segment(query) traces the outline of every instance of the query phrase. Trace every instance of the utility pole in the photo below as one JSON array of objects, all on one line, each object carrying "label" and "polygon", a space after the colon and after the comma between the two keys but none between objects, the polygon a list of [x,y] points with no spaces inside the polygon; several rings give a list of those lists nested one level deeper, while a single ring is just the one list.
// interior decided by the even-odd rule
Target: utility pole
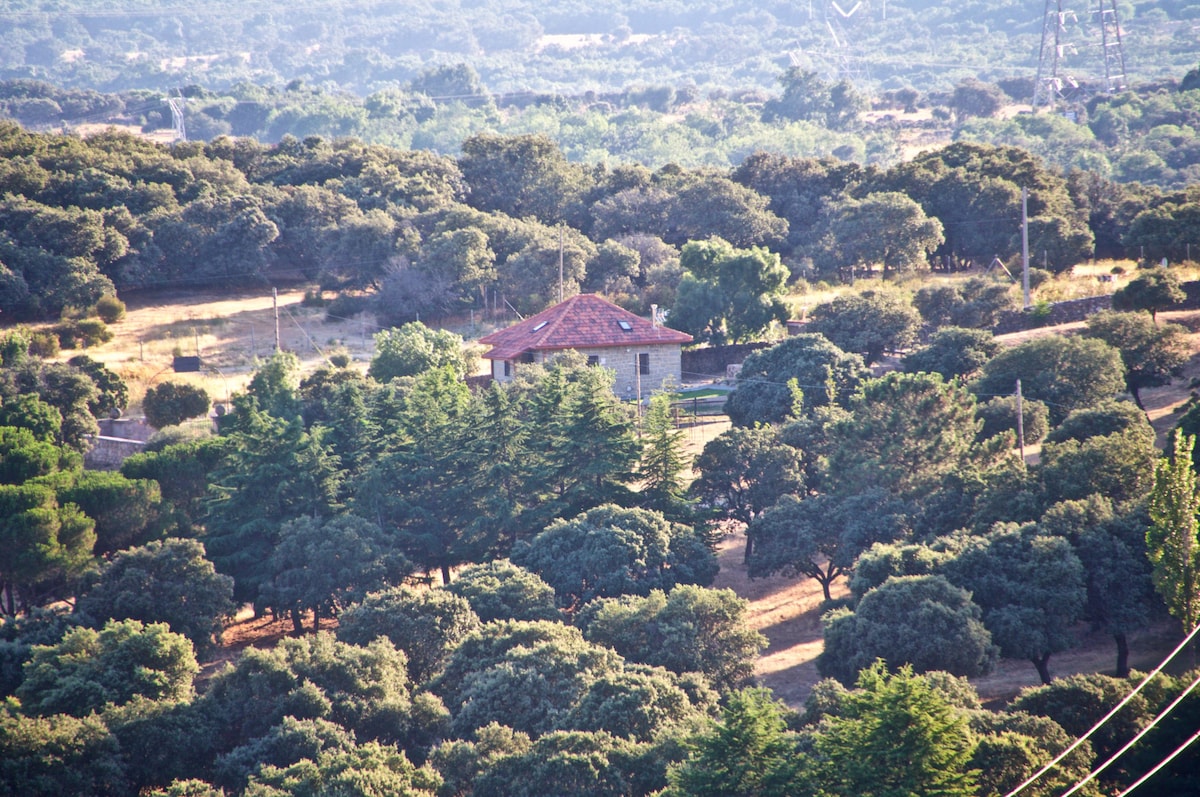
[{"label": "utility pole", "polygon": [[636,386],[637,418],[640,430],[642,411],[641,403],[642,401],[641,384],[641,376],[640,355],[635,350],[634,362],[635,361]]},{"label": "utility pole", "polygon": [[564,263],[564,232],[560,223],[559,230],[559,303],[562,303],[564,299],[563,285]]},{"label": "utility pole", "polygon": [[277,353],[281,351],[279,314],[277,289],[272,287],[273,302],[274,320],[275,352]]},{"label": "utility pole", "polygon": [[1017,431],[1019,450],[1023,469],[1025,465],[1024,431],[1023,426],[1023,401],[1021,383],[1020,379],[1016,379],[1016,413]]},{"label": "utility pole", "polygon": [[1026,187],[1022,187],[1022,254],[1023,274],[1022,279],[1024,302],[1024,309],[1027,310],[1031,307],[1030,292],[1029,259],[1027,204],[1028,192]]}]

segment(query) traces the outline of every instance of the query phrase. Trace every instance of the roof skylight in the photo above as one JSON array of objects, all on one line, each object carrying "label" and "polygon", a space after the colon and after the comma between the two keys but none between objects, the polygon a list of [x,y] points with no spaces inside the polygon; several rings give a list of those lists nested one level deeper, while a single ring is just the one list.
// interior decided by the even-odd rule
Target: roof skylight
[{"label": "roof skylight", "polygon": [[622,330],[627,332],[632,330],[632,325],[628,321],[624,320],[619,320],[617,323]]},{"label": "roof skylight", "polygon": [[548,324],[548,320],[544,320],[533,327],[532,332],[536,332],[542,329]]}]

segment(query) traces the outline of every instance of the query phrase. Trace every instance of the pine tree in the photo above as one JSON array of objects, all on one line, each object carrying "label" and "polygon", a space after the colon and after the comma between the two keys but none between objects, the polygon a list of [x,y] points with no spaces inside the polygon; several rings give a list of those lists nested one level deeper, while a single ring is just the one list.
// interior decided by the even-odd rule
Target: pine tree
[{"label": "pine tree", "polygon": [[652,396],[643,424],[644,450],[638,473],[643,485],[643,494],[650,506],[662,509],[662,505],[670,505],[679,500],[684,492],[682,473],[687,464],[682,448],[683,434],[676,429],[671,414],[670,396],[665,393],[657,393]]}]

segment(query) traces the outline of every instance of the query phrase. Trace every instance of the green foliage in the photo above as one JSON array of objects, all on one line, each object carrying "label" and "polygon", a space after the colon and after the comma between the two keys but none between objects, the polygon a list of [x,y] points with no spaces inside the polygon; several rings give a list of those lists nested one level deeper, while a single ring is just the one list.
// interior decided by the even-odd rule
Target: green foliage
[{"label": "green foliage", "polygon": [[469,200],[473,207],[486,211],[500,211],[515,218],[534,216],[544,223],[553,224],[562,221],[587,187],[587,174],[580,166],[568,162],[557,145],[545,135],[527,135],[508,137],[479,133],[463,141],[459,166],[469,189]]},{"label": "green foliage", "polygon": [[69,585],[93,563],[92,550],[95,542],[94,523],[73,505],[59,505],[52,490],[44,486],[29,483],[21,485],[0,485],[0,549],[7,553],[0,563],[0,595],[3,599],[2,614],[11,615],[48,602],[69,592]]},{"label": "green foliage", "polygon": [[642,426],[644,446],[638,475],[642,483],[642,494],[646,503],[651,507],[667,511],[681,499],[684,493],[683,472],[688,465],[683,449],[684,434],[676,428],[671,413],[671,397],[665,393],[656,393],[651,397]]},{"label": "green foliage", "polygon": [[68,360],[67,364],[85,374],[96,386],[98,393],[88,404],[89,411],[96,417],[106,415],[118,415],[127,407],[129,395],[128,386],[120,376],[102,363],[84,355],[76,355]]},{"label": "green foliage", "polygon": [[835,677],[847,686],[855,681],[859,672],[877,659],[886,660],[891,668],[909,664],[917,674],[939,669],[960,676],[976,677],[989,673],[995,666],[999,653],[982,621],[982,613],[965,590],[952,585],[941,576],[916,575],[890,578],[880,586],[867,592],[852,611],[841,608],[823,616],[824,648],[817,662],[823,676]]},{"label": "green foliage", "polygon": [[927,324],[938,328],[952,326],[975,329],[985,329],[994,325],[1002,312],[1015,308],[1011,284],[988,278],[972,277],[964,282],[920,287],[915,293],[913,303]]},{"label": "green foliage", "polygon": [[1185,633],[1191,633],[1200,618],[1200,543],[1197,518],[1200,502],[1192,459],[1195,436],[1177,433],[1173,435],[1170,455],[1160,460],[1156,468],[1153,491],[1150,496],[1149,509],[1151,524],[1146,532],[1146,551],[1153,568],[1152,575],[1155,587],[1173,616],[1180,621]]},{"label": "green foliage", "polygon": [[154,700],[180,701],[192,696],[192,682],[199,669],[191,644],[185,637],[174,633],[163,622],[144,625],[136,620],[109,620],[99,632],[88,628],[75,628],[68,631],[56,645],[33,646],[31,659],[25,666],[25,677],[17,692],[24,712],[38,716],[61,714],[83,717],[109,704],[123,705],[138,696]]},{"label": "green foliage", "polygon": [[681,730],[692,727],[716,708],[718,697],[703,677],[692,673],[678,675],[657,667],[627,665],[623,671],[602,675],[590,684],[586,692],[562,721],[566,729],[610,734],[618,738],[639,742],[670,742]]},{"label": "green foliage", "polygon": [[400,327],[382,331],[375,335],[376,352],[369,367],[368,374],[377,381],[386,382],[397,377],[417,375],[429,369],[450,366],[459,379],[472,374],[476,357],[464,347],[462,337],[446,330],[433,330],[418,322],[411,322]]},{"label": "green foliage", "polygon": [[506,560],[502,559],[468,566],[459,571],[456,578],[446,589],[453,594],[465,599],[482,622],[501,620],[533,621],[538,620],[558,620],[560,615],[555,605],[554,589],[538,576]]},{"label": "green foliage", "polygon": [[393,746],[370,742],[345,750],[322,751],[312,760],[305,758],[288,767],[278,767],[268,764],[250,778],[250,784],[244,793],[249,797],[303,797],[316,794],[342,794],[351,793],[365,797],[390,797],[395,794],[404,797],[433,797],[441,782],[436,773],[425,767],[415,768],[403,751]]},{"label": "green foliage", "polygon": [[[979,794],[1006,795],[1018,787],[1066,749],[1074,740],[1055,722],[1049,718],[1012,711],[997,713],[973,712],[970,719],[972,729],[978,734],[978,743],[970,762],[971,768],[979,770],[978,781]],[[1091,745],[1087,740],[1021,792],[1040,797],[1052,797],[1074,787],[1090,773],[1095,759]],[[1092,797],[1098,793],[1094,781],[1077,792]]]},{"label": "green foliage", "polygon": [[1055,443],[1070,441],[1084,442],[1093,437],[1132,433],[1151,444],[1155,441],[1155,433],[1145,413],[1129,401],[1109,399],[1092,406],[1074,410],[1046,435],[1046,442]]},{"label": "green foliage", "polygon": [[394,416],[385,426],[394,436],[392,444],[370,464],[354,485],[353,508],[362,516],[376,518],[414,564],[426,570],[441,569],[444,583],[450,582],[450,567],[479,559],[492,541],[470,525],[467,466],[461,454],[468,444],[470,395],[465,384],[455,375],[451,366],[442,366],[423,372],[401,396]]},{"label": "green foliage", "polygon": [[1183,301],[1186,297],[1177,274],[1168,270],[1157,268],[1152,268],[1141,273],[1128,284],[1113,294],[1113,309],[1117,311],[1148,311],[1154,320],[1157,312]]},{"label": "green foliage", "polygon": [[164,382],[147,389],[142,403],[147,422],[153,427],[159,429],[177,425],[191,418],[204,417],[208,412],[211,405],[211,399],[203,387],[184,383]]},{"label": "green foliage", "polygon": [[971,117],[993,117],[1005,104],[1005,97],[998,87],[969,77],[956,85],[950,101],[950,106],[959,124]]},{"label": "green foliage", "polygon": [[77,453],[62,448],[52,442],[40,441],[30,429],[11,426],[0,426],[0,484],[11,485],[20,485],[37,478],[78,468],[81,463]]},{"label": "green foliage", "polygon": [[363,601],[350,607],[341,615],[337,635],[340,640],[353,644],[364,645],[381,636],[386,638],[407,656],[409,676],[415,684],[424,684],[440,671],[455,646],[480,626],[479,618],[465,599],[443,589],[432,589],[419,592],[405,586],[367,595]]},{"label": "green foliage", "polygon": [[158,483],[147,479],[132,480],[119,473],[85,470],[78,473],[73,480],[58,491],[59,503],[73,503],[95,522],[96,541],[92,552],[99,556],[111,554],[119,550],[148,542],[160,532],[159,520],[162,498]]},{"label": "green foliage", "polygon": [[570,520],[557,520],[528,542],[514,547],[512,562],[536,573],[554,589],[560,605],[573,609],[595,598],[634,594],[645,595],[656,589],[669,589],[677,584],[708,584],[717,573],[716,557],[693,528],[669,521],[659,512],[605,505],[583,513]]},{"label": "green foliage", "polygon": [[[804,485],[804,475],[798,450],[780,441],[778,432],[771,426],[757,426],[753,428],[732,427],[707,443],[692,468],[699,473],[689,489],[692,495],[719,516],[747,524],[785,495],[801,491]],[[752,553],[753,537],[748,537],[747,560]]]},{"label": "green foliage", "polygon": [[1041,453],[1040,474],[1045,485],[1048,502],[1082,499],[1092,494],[1103,494],[1118,504],[1144,498],[1153,488],[1155,464],[1159,455],[1152,440],[1138,428],[1119,433],[1090,437],[1082,441],[1068,440],[1058,443],[1044,442]]},{"label": "green foliage", "polygon": [[902,362],[904,370],[911,373],[924,371],[941,375],[945,379],[959,378],[968,379],[976,375],[985,363],[1001,351],[1002,346],[989,331],[953,326],[945,326],[938,329],[930,338],[927,345],[905,355]]},{"label": "green foliage", "polygon": [[[247,395],[254,400],[262,411],[279,419],[290,420],[299,414],[299,390],[301,363],[294,353],[286,351],[276,351],[256,370],[247,387]],[[239,413],[242,406],[238,406]]]},{"label": "green foliage", "polygon": [[434,696],[415,694],[407,675],[405,656],[385,639],[377,639],[364,648],[337,642],[331,633],[322,632],[305,638],[283,640],[270,650],[248,649],[228,668],[214,677],[200,701],[206,712],[220,724],[216,738],[217,750],[225,752],[266,734],[287,716],[303,719],[326,719],[353,733],[360,742],[368,740],[397,744],[412,751],[427,746],[444,731],[445,709]]},{"label": "green foliage", "polygon": [[1037,338],[1002,351],[985,364],[982,375],[972,386],[973,393],[982,398],[1014,393],[1017,378],[1021,380],[1023,396],[1041,401],[1049,406],[1051,424],[1060,423],[1072,410],[1088,407],[1122,392],[1125,386],[1125,369],[1118,351],[1100,340],[1059,336]]},{"label": "green foliage", "polygon": [[26,716],[6,705],[0,708],[0,793],[36,797],[57,797],[64,794],[88,794],[121,793],[128,788],[121,765],[118,743],[99,716],[91,715],[79,719],[62,713],[44,717]]},{"label": "green foliage", "polygon": [[525,752],[497,757],[476,781],[471,793],[477,797],[553,797],[566,794],[583,794],[607,797],[650,794],[662,785],[661,773],[656,779],[645,770],[656,771],[651,751],[646,748],[603,732],[559,731],[543,735]]},{"label": "green foliage", "polygon": [[746,689],[730,695],[719,720],[689,740],[688,758],[668,770],[669,786],[665,794],[674,797],[781,797],[806,792],[811,786],[805,777],[805,759],[800,753],[800,738],[788,729],[788,709],[765,689]]},{"label": "green foliage", "polygon": [[861,672],[855,689],[845,696],[838,715],[824,723],[815,740],[815,751],[820,760],[818,778],[824,788],[838,794],[906,795],[911,794],[974,795],[978,772],[969,768],[976,743],[965,717],[908,666],[891,675],[882,661]]},{"label": "green foliage", "polygon": [[96,303],[93,308],[96,313],[104,323],[111,325],[120,321],[126,316],[126,307],[124,303],[114,295],[107,295],[100,298]]},{"label": "green foliage", "polygon": [[61,439],[62,416],[58,409],[45,402],[35,394],[30,393],[4,399],[0,406],[0,426],[25,428],[32,432],[38,442],[53,443]]},{"label": "green foliage", "polygon": [[205,506],[206,547],[219,572],[235,577],[235,601],[254,601],[262,584],[270,578],[270,555],[280,538],[280,526],[288,520],[303,516],[321,518],[330,516],[335,510],[340,474],[317,426],[312,434],[306,433],[298,416],[287,422],[250,408],[239,421],[240,430],[230,435],[222,463],[207,477],[211,486]]},{"label": "green foliage", "polygon": [[[100,404],[101,394],[95,380],[82,370],[64,363],[44,363],[31,360],[13,367],[0,370],[0,399],[5,403],[25,395],[34,395],[58,411],[61,421],[58,437],[53,441],[81,452],[87,449],[87,437],[98,433],[98,426],[91,408]],[[39,419],[38,426],[44,426]]]},{"label": "green foliage", "polygon": [[515,732],[509,727],[494,723],[477,730],[473,741],[456,740],[443,742],[431,752],[430,761],[445,781],[438,795],[460,795],[470,793],[476,778],[493,764],[504,757],[523,755],[529,751],[531,742],[527,734]]},{"label": "green foliage", "polygon": [[[515,730],[538,735],[560,728],[572,710],[587,693],[593,682],[623,669],[621,659],[613,650],[585,642],[576,632],[573,638],[550,640],[537,644],[510,646],[492,660],[480,660],[472,664],[460,688],[443,696],[453,717],[452,732],[461,737],[492,722],[505,722]],[[452,665],[459,659],[472,637],[468,638],[452,657]]]},{"label": "green foliage", "polygon": [[165,504],[161,510],[165,523],[170,522],[179,536],[191,536],[204,511],[203,500],[207,493],[209,474],[217,469],[232,441],[228,438],[211,437],[168,445],[159,450],[132,455],[122,463],[121,474],[132,480],[150,479],[158,483]]},{"label": "green foliage", "polygon": [[[983,441],[1011,431],[1015,442],[1018,428],[1017,398],[1013,396],[999,396],[977,405],[976,416],[982,423],[976,439]],[[1049,409],[1045,403],[1031,399],[1022,399],[1020,403],[1021,427],[1026,445],[1033,445],[1045,438],[1049,427]]]},{"label": "green foliage", "polygon": [[870,489],[858,494],[846,495],[826,494],[802,498],[785,494],[773,506],[754,518],[747,529],[748,537],[753,540],[753,549],[747,560],[751,578],[765,577],[778,574],[813,578],[820,583],[826,600],[832,600],[831,585],[839,577],[851,572],[859,555],[873,544],[891,542],[907,536],[909,529],[908,507],[883,490]]},{"label": "green foliage", "polygon": [[1085,569],[1087,581],[1087,618],[1095,628],[1102,628],[1114,636],[1118,649],[1116,673],[1119,677],[1128,677],[1129,634],[1142,627],[1153,616],[1158,605],[1145,546],[1146,528],[1150,525],[1145,501],[1116,514],[1107,496],[1093,495],[1083,500],[1062,502],[1048,508],[1038,523],[1044,531],[1070,540]]},{"label": "green foliage", "polygon": [[742,364],[735,387],[726,401],[726,412],[735,425],[748,427],[760,423],[775,423],[787,419],[794,409],[794,396],[788,384],[794,378],[803,395],[803,410],[810,413],[814,408],[844,402],[869,373],[859,355],[846,353],[823,336],[808,334],[790,336],[774,346],[748,355]]},{"label": "green foliage", "polygon": [[[1127,696],[1133,687],[1129,678],[1116,678],[1099,673],[1072,675],[1057,679],[1051,684],[1025,688],[1009,703],[1008,710],[1046,717],[1055,721],[1072,737],[1080,737],[1089,731]],[[1107,760],[1152,719],[1154,711],[1144,692],[1137,695],[1110,719],[1088,738],[1099,761]]]},{"label": "green foliage", "polygon": [[906,499],[923,495],[947,476],[972,464],[986,465],[994,453],[973,443],[980,428],[975,417],[976,406],[974,398],[959,381],[946,382],[937,374],[906,374],[894,372],[862,383],[850,403],[850,414],[835,422],[830,434],[836,445],[829,457],[829,472],[837,485],[853,492],[871,487],[879,487]]},{"label": "green foliage", "polygon": [[1002,656],[1027,658],[1033,662],[1044,684],[1050,682],[1049,659],[1055,653],[1075,646],[1073,627],[1083,616],[1086,600],[1086,584],[1082,564],[1066,539],[1039,534],[1036,525],[997,524],[988,534],[962,539],[954,555],[937,570],[952,583],[969,591],[974,601],[983,611],[983,620]]},{"label": "green foliage", "polygon": [[278,532],[278,539],[266,562],[264,580],[259,587],[256,603],[281,614],[289,613],[298,632],[302,626],[302,613],[312,609],[314,630],[319,630],[321,618],[332,618],[351,603],[361,599],[370,591],[398,584],[411,574],[413,566],[399,551],[394,538],[372,522],[350,515],[338,515],[323,522],[310,517],[299,517],[284,523]]},{"label": "green foliage", "polygon": [[1191,354],[1189,334],[1185,328],[1175,324],[1158,325],[1140,313],[1125,313],[1103,311],[1089,316],[1087,323],[1087,334],[1103,341],[1119,351],[1125,368],[1126,386],[1139,408],[1144,409],[1140,396],[1140,389],[1170,384],[1172,378],[1180,375]]},{"label": "green foliage", "polygon": [[116,620],[131,619],[147,623],[164,623],[174,632],[187,638],[199,653],[205,653],[236,609],[232,599],[233,579],[218,574],[205,556],[204,546],[197,540],[169,539],[119,552],[101,568],[94,581],[78,599],[76,611],[97,625],[107,618]]},{"label": "green foliage", "polygon": [[814,265],[823,273],[840,273],[843,269],[872,271],[879,264],[885,276],[894,272],[914,271],[926,265],[930,254],[945,242],[939,219],[928,217],[917,201],[900,192],[871,192],[861,199],[848,198],[832,203],[826,211],[827,219],[824,237],[813,248]]},{"label": "green foliage", "polygon": [[694,336],[697,342],[747,341],[763,333],[774,322],[783,323],[788,318],[788,309],[782,298],[788,273],[777,255],[761,247],[737,248],[719,237],[713,237],[705,241],[693,240],[683,246],[680,263],[686,272],[671,312],[671,325]]},{"label": "green foliage", "polygon": [[631,596],[598,599],[585,605],[575,620],[589,641],[611,647],[628,660],[665,668],[679,674],[701,672],[722,693],[745,687],[753,677],[754,660],[766,643],[766,638],[746,625],[747,602],[728,590],[713,590],[691,585],[677,585],[668,592],[656,589],[644,597]]},{"label": "green foliage", "polygon": [[905,296],[896,292],[871,290],[839,297],[828,303],[817,306],[811,313],[810,330],[823,335],[844,351],[861,354],[867,366],[877,362],[885,352],[904,349],[914,342],[920,326],[920,317]]}]

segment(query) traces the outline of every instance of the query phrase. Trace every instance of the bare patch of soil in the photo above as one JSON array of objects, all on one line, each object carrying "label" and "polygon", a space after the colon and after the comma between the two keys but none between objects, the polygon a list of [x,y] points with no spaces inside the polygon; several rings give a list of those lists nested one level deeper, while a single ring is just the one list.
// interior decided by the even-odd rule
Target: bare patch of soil
[{"label": "bare patch of soil", "polygon": [[[776,697],[799,709],[820,677],[816,667],[816,659],[823,647],[820,611],[824,598],[820,585],[813,579],[792,579],[779,576],[751,580],[744,563],[745,535],[737,531],[729,535],[720,543],[718,554],[721,569],[712,587],[731,589],[749,602],[748,624],[768,637],[768,645],[761,655],[756,667],[756,674],[761,684],[772,689]],[[832,597],[837,598],[848,594],[843,581],[833,584]]]}]

